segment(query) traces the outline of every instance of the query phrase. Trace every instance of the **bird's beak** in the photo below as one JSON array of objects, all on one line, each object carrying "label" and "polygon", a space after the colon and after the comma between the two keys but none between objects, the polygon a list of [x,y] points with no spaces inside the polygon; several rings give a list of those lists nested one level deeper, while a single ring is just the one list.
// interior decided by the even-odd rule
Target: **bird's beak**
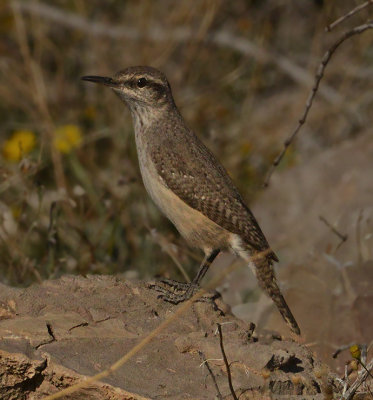
[{"label": "bird's beak", "polygon": [[110,87],[115,88],[119,86],[119,82],[110,77],[92,76],[83,76],[81,79],[85,81],[88,81],[96,83],[105,85]]}]

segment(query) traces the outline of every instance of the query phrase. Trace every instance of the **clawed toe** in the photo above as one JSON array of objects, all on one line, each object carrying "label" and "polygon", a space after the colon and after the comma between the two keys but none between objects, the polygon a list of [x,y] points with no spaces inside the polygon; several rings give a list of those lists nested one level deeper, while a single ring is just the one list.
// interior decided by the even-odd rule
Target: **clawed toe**
[{"label": "clawed toe", "polygon": [[149,285],[150,288],[155,290],[160,293],[158,296],[158,298],[173,304],[178,304],[191,298],[198,289],[198,286],[191,283],[183,283],[168,279],[163,279],[158,282]]},{"label": "clawed toe", "polygon": [[[158,296],[158,298],[170,303],[176,305],[183,302],[188,300],[193,297],[195,293],[199,290],[199,285],[192,283],[184,283],[168,279],[163,279],[157,282],[149,284],[148,287],[160,293]],[[206,294],[199,298],[198,301],[206,301],[213,300],[220,295],[216,292],[214,295]]]}]

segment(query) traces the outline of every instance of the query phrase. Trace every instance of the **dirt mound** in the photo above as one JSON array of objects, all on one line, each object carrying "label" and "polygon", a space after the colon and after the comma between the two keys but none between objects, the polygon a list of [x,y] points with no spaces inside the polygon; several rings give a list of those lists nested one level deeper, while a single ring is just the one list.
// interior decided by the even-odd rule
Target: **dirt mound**
[{"label": "dirt mound", "polygon": [[[157,292],[150,290],[146,283],[125,281],[111,276],[90,276],[86,278],[68,276],[23,289],[18,289],[0,285],[0,398],[5,399],[39,399],[107,368],[176,311],[178,307],[157,299]],[[234,388],[240,399],[286,396],[307,395],[314,399],[324,398],[321,393],[326,382],[330,379],[328,371],[312,354],[307,348],[291,340],[285,340],[273,334],[257,337],[253,333],[253,326],[234,317],[227,306],[219,298],[215,300],[198,301],[179,318],[118,370],[104,379],[104,383],[98,382],[66,398],[103,399],[142,399],[147,398],[188,399],[214,399],[218,394],[212,375],[224,399],[230,398],[226,368],[223,361],[216,329],[218,321],[222,325],[225,350],[230,363]],[[212,374],[206,369],[206,358]]]}]

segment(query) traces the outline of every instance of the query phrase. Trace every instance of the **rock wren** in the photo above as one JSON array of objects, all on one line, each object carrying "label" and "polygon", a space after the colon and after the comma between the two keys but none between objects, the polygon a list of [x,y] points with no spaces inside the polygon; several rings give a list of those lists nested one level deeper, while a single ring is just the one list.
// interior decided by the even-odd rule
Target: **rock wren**
[{"label": "rock wren", "polygon": [[150,196],[163,213],[169,218],[189,244],[204,251],[205,257],[197,274],[182,300],[190,297],[192,292],[191,288],[198,286],[210,265],[221,250],[227,249],[240,256],[250,265],[260,285],[272,299],[286,322],[295,334],[300,335],[300,329],[281,293],[274,274],[273,263],[279,260],[271,249],[254,216],[244,202],[240,194],[223,166],[187,125],[174,102],[170,86],[164,74],[151,67],[140,66],[128,68],[117,73],[114,77],[88,76],[82,77],[83,80],[102,84],[111,88],[129,108],[132,116],[140,168],[144,184]]}]

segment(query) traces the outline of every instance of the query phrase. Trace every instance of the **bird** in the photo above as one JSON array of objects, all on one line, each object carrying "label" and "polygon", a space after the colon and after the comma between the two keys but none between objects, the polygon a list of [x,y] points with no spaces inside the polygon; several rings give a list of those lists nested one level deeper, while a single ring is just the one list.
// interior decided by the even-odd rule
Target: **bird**
[{"label": "bird", "polygon": [[260,287],[269,295],[292,332],[300,336],[300,329],[281,292],[276,279],[273,266],[279,259],[270,247],[257,221],[224,167],[187,124],[175,103],[169,82],[162,72],[150,66],[133,66],[120,71],[111,77],[93,75],[83,76],[82,80],[108,86],[126,105],[130,111],[133,123],[140,170],[145,188],[152,199],[161,211],[175,226],[181,235],[193,247],[203,250],[205,256],[195,277],[179,301],[183,301],[191,297],[194,288],[198,287],[209,267],[220,252],[227,250],[243,258],[252,269]]}]

